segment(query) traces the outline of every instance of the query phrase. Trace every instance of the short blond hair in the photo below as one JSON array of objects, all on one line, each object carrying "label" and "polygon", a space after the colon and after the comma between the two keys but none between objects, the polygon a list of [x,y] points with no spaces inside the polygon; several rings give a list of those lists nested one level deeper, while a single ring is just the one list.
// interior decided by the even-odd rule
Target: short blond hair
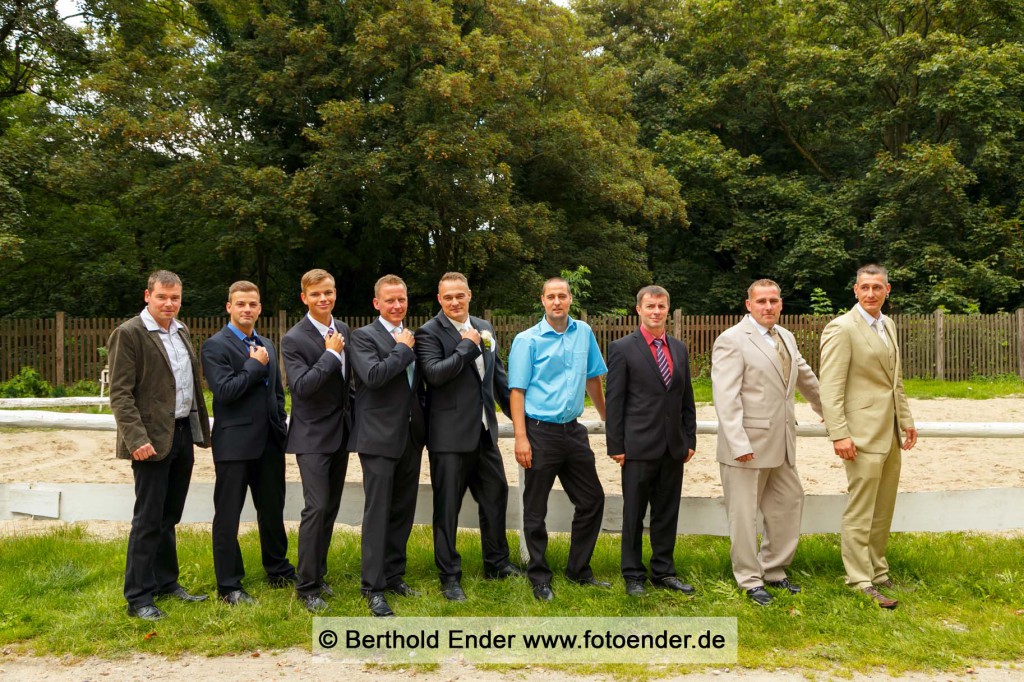
[{"label": "short blond hair", "polygon": [[467,287],[469,286],[468,279],[461,272],[451,271],[443,274],[439,281],[439,289],[441,284],[446,281],[454,281],[464,283]]},{"label": "short blond hair", "polygon": [[859,279],[862,274],[871,275],[881,275],[887,285],[889,282],[887,269],[882,265],[871,263],[873,264],[867,264],[861,267],[857,271],[855,281]]},{"label": "short blond hair", "polygon": [[388,274],[379,278],[374,285],[374,297],[378,298],[381,287],[395,285],[400,285],[408,291],[408,288],[405,282],[399,276],[392,274]]},{"label": "short blond hair", "polygon": [[326,270],[317,268],[307,272],[302,276],[300,285],[303,293],[310,287],[321,282],[326,279],[330,279],[332,284],[336,284],[335,278],[328,272]]}]

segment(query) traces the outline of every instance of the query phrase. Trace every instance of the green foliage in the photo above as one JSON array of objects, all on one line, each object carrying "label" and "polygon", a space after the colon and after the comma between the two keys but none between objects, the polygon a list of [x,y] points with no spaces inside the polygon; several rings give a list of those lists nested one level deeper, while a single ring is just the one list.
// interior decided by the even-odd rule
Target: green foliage
[{"label": "green foliage", "polygon": [[815,287],[811,292],[810,297],[810,304],[811,313],[815,315],[826,316],[832,316],[835,312],[831,301],[826,292],[819,287]]},{"label": "green foliage", "polygon": [[49,383],[43,380],[37,370],[31,367],[23,366],[16,375],[7,381],[0,383],[0,396],[8,398],[50,397],[52,393],[52,388]]},{"label": "green foliage", "polygon": [[568,284],[573,301],[570,307],[570,313],[574,316],[579,317],[586,302],[590,297],[592,284],[588,277],[591,273],[590,269],[583,265],[580,265],[574,270],[565,269],[561,270],[560,275]]}]

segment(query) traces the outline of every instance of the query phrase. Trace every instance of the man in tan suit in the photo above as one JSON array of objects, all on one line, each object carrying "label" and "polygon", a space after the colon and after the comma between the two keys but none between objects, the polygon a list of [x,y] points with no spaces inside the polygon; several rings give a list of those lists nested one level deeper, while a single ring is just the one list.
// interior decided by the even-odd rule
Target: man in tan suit
[{"label": "man in tan suit", "polygon": [[821,336],[821,398],[826,428],[836,453],[843,461],[847,472],[849,497],[842,521],[841,544],[847,585],[862,591],[884,608],[895,608],[898,602],[881,593],[876,586],[893,587],[885,554],[895,503],[901,464],[901,432],[905,434],[902,449],[909,450],[916,444],[917,434],[902,384],[900,357],[895,328],[891,320],[880,312],[890,289],[886,269],[877,265],[866,265],[858,270],[854,290],[858,303],[852,310],[829,323]]},{"label": "man in tan suit", "polygon": [[[799,537],[804,493],[795,464],[796,450],[794,391],[798,388],[817,414],[821,415],[818,380],[797,347],[793,334],[777,324],[782,308],[781,288],[773,280],[763,279],[750,284],[746,305],[749,315],[715,339],[712,356],[713,398],[719,422],[717,452],[729,521],[733,572],[738,584],[756,604],[767,605],[773,598],[764,585],[798,593],[802,589],[789,581],[785,572],[795,553]],[[757,546],[757,514],[760,509],[764,520],[760,553]]]}]

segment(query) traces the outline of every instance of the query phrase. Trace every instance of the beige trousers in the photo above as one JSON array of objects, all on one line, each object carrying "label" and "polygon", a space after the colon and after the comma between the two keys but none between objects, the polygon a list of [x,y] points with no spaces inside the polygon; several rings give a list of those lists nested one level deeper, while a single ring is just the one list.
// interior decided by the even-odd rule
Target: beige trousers
[{"label": "beige trousers", "polygon": [[885,556],[895,504],[901,467],[901,454],[900,441],[895,432],[889,452],[880,454],[858,451],[855,460],[844,460],[848,483],[849,498],[842,518],[841,551],[846,573],[846,585],[859,589],[888,580],[889,567]]},{"label": "beige trousers", "polygon": [[[799,538],[804,494],[797,468],[786,463],[773,468],[742,468],[719,463],[730,530],[731,547],[730,552],[734,576],[739,586],[746,590],[786,578],[786,570],[795,555]],[[757,542],[757,510],[762,512],[764,522],[760,551]]]}]

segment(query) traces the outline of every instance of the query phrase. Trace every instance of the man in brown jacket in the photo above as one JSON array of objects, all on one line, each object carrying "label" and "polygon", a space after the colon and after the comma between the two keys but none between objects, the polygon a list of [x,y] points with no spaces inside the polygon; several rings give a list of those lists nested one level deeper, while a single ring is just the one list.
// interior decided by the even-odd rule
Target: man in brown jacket
[{"label": "man in brown jacket", "polygon": [[177,274],[161,270],[151,275],[144,295],[147,308],[115,329],[108,342],[111,386],[110,402],[117,426],[117,458],[131,459],[136,497],[127,550],[124,592],[129,615],[147,620],[159,620],[167,615],[153,604],[156,597],[167,595],[184,602],[205,601],[207,595],[191,595],[177,582],[179,574],[174,527],[181,519],[194,461],[193,446],[210,447],[210,428],[198,371],[199,364],[186,327],[175,319],[181,305],[182,286]]}]

